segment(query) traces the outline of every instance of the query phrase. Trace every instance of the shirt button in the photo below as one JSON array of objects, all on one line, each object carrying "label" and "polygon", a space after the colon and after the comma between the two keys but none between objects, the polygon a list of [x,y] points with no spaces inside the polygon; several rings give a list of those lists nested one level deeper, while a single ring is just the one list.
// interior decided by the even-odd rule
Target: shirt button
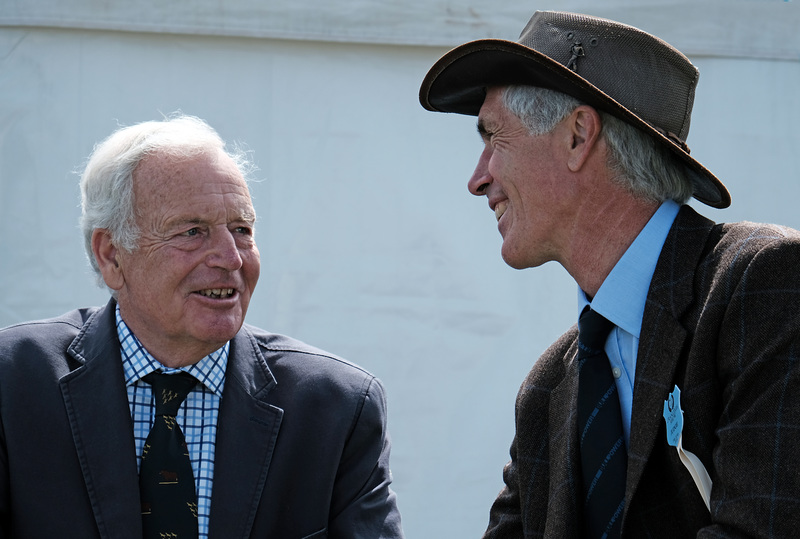
[{"label": "shirt button", "polygon": [[612,370],[613,377],[616,379],[618,379],[620,378],[622,373],[620,368],[618,367],[614,367]]}]

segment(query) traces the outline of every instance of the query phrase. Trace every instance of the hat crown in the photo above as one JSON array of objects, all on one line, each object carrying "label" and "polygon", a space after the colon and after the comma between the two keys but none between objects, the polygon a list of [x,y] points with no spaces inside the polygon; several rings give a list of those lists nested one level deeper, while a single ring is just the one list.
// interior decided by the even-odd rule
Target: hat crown
[{"label": "hat crown", "polygon": [[693,197],[714,207],[724,208],[730,205],[730,195],[722,182],[691,156],[685,142],[689,132],[691,114],[699,72],[684,55],[661,39],[630,26],[605,19],[565,12],[535,12],[516,42],[498,39],[486,39],[469,42],[453,49],[440,58],[428,71],[420,88],[420,102],[427,110],[478,115],[485,99],[487,88],[523,85],[547,88],[570,95],[595,108],[609,113],[641,130],[683,163],[694,187]]},{"label": "hat crown", "polygon": [[[665,135],[685,141],[689,131],[691,114],[699,73],[696,67],[679,51],[664,41],[633,27],[605,19],[561,12],[537,11],[521,33],[518,43],[541,53],[571,70]],[[603,108],[602,103],[589,103]]]}]

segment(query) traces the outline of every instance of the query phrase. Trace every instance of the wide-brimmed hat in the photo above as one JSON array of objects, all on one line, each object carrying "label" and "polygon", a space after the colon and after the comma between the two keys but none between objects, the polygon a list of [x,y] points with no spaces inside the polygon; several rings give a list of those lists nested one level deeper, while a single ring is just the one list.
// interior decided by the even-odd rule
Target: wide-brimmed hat
[{"label": "wide-brimmed hat", "polygon": [[724,208],[730,206],[730,195],[721,181],[691,156],[685,142],[688,135],[695,90],[699,75],[697,68],[679,51],[664,41],[636,28],[606,19],[572,13],[537,11],[522,32],[518,42],[495,39],[486,39],[469,42],[450,51],[437,61],[424,78],[420,91],[420,102],[427,110],[478,115],[489,86],[528,85],[553,89],[570,95],[587,104],[609,113],[640,129],[668,148],[685,163],[694,186],[693,197],[713,207]]}]

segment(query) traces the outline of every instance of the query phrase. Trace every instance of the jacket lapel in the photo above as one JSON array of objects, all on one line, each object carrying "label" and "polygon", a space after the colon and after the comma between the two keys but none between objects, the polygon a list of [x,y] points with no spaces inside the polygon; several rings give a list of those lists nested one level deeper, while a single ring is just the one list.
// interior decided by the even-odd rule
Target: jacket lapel
[{"label": "jacket lapel", "polygon": [[135,449],[132,426],[114,320],[115,303],[111,301],[106,307],[92,315],[67,351],[82,365],[62,378],[60,383],[73,438],[100,535],[106,538],[141,536],[141,521]]},{"label": "jacket lapel", "polygon": [[631,438],[626,494],[628,501],[634,495],[653,448],[662,421],[663,403],[671,392],[676,370],[687,336],[680,320],[693,301],[694,276],[713,224],[688,206],[683,205],[664,244],[649,290],[642,326],[637,359],[631,423]]},{"label": "jacket lapel", "polygon": [[264,487],[284,410],[266,403],[266,395],[277,384],[255,339],[247,329],[243,328],[232,341],[219,417],[215,453],[215,463],[210,522],[210,537],[243,538],[249,537]]}]

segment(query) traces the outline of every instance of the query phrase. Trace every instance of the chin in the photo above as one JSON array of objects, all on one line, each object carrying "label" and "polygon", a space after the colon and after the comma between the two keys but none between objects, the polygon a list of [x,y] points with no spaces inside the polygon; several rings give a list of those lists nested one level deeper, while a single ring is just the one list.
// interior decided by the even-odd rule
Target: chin
[{"label": "chin", "polygon": [[504,262],[509,266],[514,269],[520,270],[529,267],[528,265],[523,262],[524,258],[520,256],[520,253],[514,251],[506,247],[506,244],[504,243],[501,249],[501,256]]},{"label": "chin", "polygon": [[509,229],[503,237],[501,248],[501,255],[506,264],[517,270],[538,267],[548,262],[559,259],[559,251],[556,244],[551,240],[550,235],[545,234],[541,226],[531,226],[521,228]]},{"label": "chin", "polygon": [[539,261],[536,259],[529,256],[520,256],[525,253],[508,252],[506,249],[501,250],[501,255],[505,263],[512,268],[517,270],[521,270],[540,266],[546,262],[546,260]]},{"label": "chin", "polygon": [[515,263],[515,262],[504,259],[507,265],[513,269],[517,270],[521,270],[526,269],[532,267],[532,266],[524,264]]},{"label": "chin", "polygon": [[215,320],[211,320],[197,328],[197,334],[204,336],[206,341],[210,343],[217,343],[221,346],[232,339],[238,332],[243,324],[243,317],[232,317],[218,318]]}]

